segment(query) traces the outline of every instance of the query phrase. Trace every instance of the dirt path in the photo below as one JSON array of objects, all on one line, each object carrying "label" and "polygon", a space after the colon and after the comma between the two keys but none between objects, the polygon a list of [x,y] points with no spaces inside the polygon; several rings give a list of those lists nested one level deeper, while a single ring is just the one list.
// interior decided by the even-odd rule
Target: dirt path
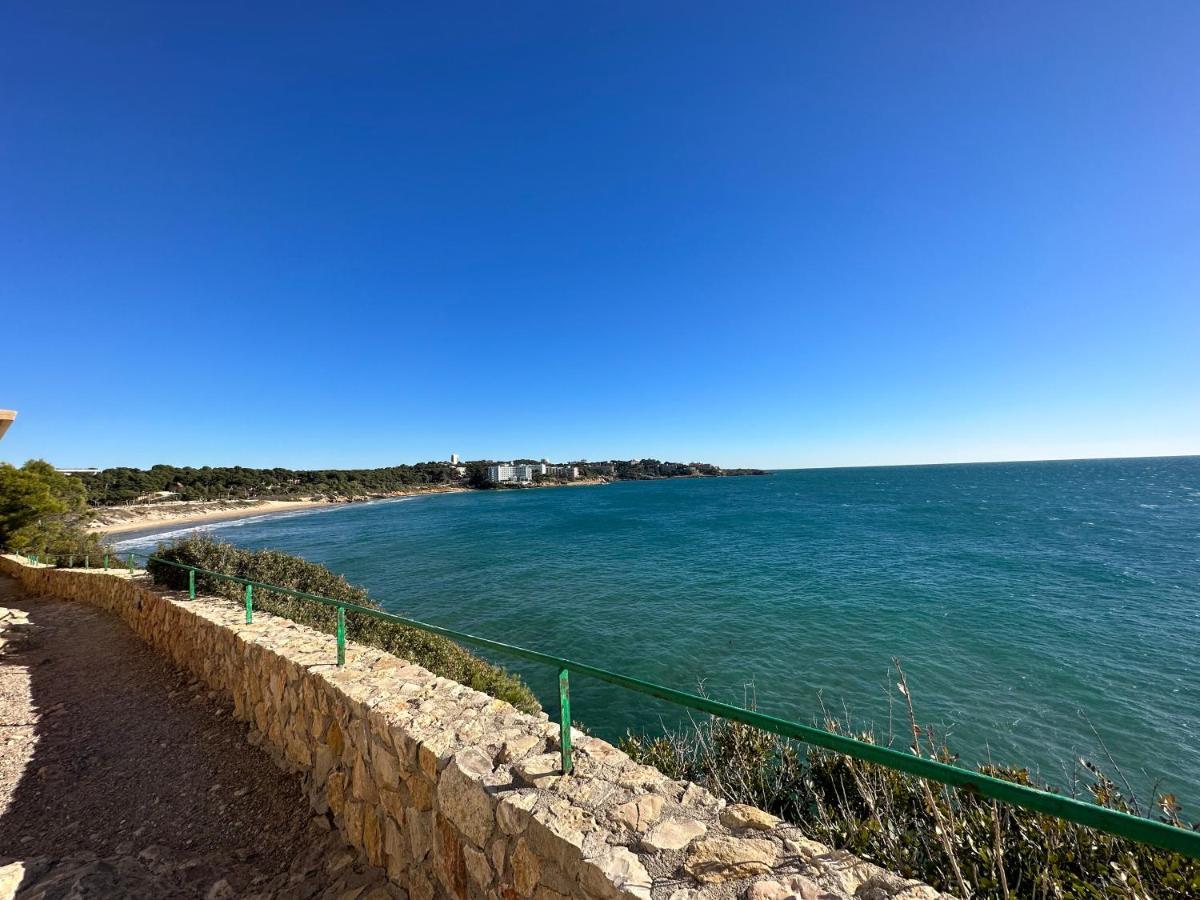
[{"label": "dirt path", "polygon": [[328,818],[313,816],[296,777],[281,772],[264,752],[246,742],[246,726],[232,719],[228,705],[146,647],[116,617],[85,605],[24,595],[10,578],[0,575],[0,900],[12,896],[38,898],[89,896],[230,898],[234,897],[331,898],[359,900],[403,896],[331,830]]}]

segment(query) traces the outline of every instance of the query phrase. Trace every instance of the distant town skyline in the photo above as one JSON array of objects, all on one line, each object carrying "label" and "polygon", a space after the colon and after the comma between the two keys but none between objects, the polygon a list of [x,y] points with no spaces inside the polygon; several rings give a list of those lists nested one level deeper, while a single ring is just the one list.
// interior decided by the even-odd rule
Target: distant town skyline
[{"label": "distant town skyline", "polygon": [[7,321],[0,403],[21,413],[0,444],[0,460],[43,457],[60,466],[236,465],[302,468],[372,467],[459,455],[497,460],[528,446],[559,459],[648,457],[765,468],[1194,454],[1200,446],[1200,109],[1199,4],[992,4],[655,4],[581,8],[472,4],[460,9],[220,3],[186,6],[24,4],[10,10],[0,42],[5,138],[0,153],[0,303]]}]

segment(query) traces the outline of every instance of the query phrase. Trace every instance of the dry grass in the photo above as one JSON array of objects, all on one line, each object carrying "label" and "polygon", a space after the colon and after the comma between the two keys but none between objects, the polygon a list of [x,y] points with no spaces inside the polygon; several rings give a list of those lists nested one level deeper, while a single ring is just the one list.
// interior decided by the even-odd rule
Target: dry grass
[{"label": "dry grass", "polygon": [[[711,717],[692,720],[689,726],[657,736],[628,735],[621,745],[637,761],[656,766],[671,777],[695,780],[729,801],[753,804],[803,827],[812,838],[851,851],[884,867],[964,897],[1013,898],[1179,898],[1200,898],[1200,861],[1113,837],[1045,815],[1032,813],[836,753],[808,746],[735,722]],[[1083,761],[1072,792],[1107,807],[1138,814],[1137,801],[1092,763]],[[950,763],[957,758],[932,729],[920,727],[902,669],[897,661],[898,688],[908,715],[911,752]],[[1025,769],[981,765],[980,772],[1015,782],[1042,788]],[[848,720],[826,716],[821,727],[874,743],[878,737],[870,730],[854,730]],[[1160,820],[1184,828],[1173,795],[1155,797]]]}]

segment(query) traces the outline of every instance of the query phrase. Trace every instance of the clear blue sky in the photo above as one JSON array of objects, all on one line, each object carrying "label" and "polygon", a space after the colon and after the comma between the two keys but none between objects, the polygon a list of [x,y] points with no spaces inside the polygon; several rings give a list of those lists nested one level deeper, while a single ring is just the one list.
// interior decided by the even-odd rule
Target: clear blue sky
[{"label": "clear blue sky", "polygon": [[210,464],[367,467],[448,456],[655,457],[770,466],[1200,453],[1200,3],[723,3],[485,4],[55,3],[6,3],[0,40],[0,404],[21,414],[0,447],[4,460],[43,456],[60,465]]}]

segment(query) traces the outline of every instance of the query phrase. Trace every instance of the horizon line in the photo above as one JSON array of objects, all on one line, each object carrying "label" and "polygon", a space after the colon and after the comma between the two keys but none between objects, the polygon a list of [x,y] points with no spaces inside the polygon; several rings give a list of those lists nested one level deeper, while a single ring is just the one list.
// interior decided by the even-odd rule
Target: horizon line
[{"label": "horizon line", "polygon": [[[766,469],[771,472],[788,471],[812,471],[846,469],[887,468],[902,468],[965,465],[997,465],[1053,462],[1115,461],[1167,459],[1183,459],[1200,457],[1200,452],[1153,454],[1122,456],[1083,456],[974,460],[905,463],[871,463],[832,465],[789,466]],[[747,466],[732,466],[729,468],[755,468]]]},{"label": "horizon line", "polygon": [[[1200,457],[1200,452],[1160,453],[1125,456],[1076,456],[1031,458],[955,460],[923,462],[866,463],[769,466],[740,464],[724,465],[694,460],[685,463],[663,458],[658,460],[665,463],[713,465],[721,469],[758,469],[768,472],[885,468],[903,468],[966,465],[996,465],[1056,462],[1112,461],[1125,460],[1182,459]],[[427,464],[451,464],[445,460],[423,460],[412,463],[394,463],[390,465],[297,467],[276,465],[251,466],[237,463],[226,465],[180,465],[172,463],[156,463],[144,467],[133,465],[79,466],[74,467],[55,465],[55,469],[94,469],[101,471],[118,468],[127,468],[147,471],[156,465],[169,465],[175,468],[229,468],[264,469],[281,468],[293,471],[344,471],[380,469]],[[609,463],[633,458],[622,457],[599,460],[565,460],[569,463]],[[31,457],[27,462],[44,457]],[[641,457],[637,459],[653,459],[656,457]],[[18,467],[14,461],[6,463]],[[512,459],[532,458],[519,456]],[[8,462],[0,459],[0,465]]]}]

